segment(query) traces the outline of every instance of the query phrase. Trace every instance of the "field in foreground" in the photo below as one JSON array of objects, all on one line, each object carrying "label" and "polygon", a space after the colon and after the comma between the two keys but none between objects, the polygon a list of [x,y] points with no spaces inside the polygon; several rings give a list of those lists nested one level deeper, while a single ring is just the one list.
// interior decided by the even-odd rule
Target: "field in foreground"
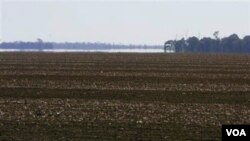
[{"label": "field in foreground", "polygon": [[81,53],[0,53],[0,141],[14,140],[46,140],[124,140],[193,140],[220,140],[220,133],[221,124],[250,124],[250,55],[224,54],[157,54]]}]

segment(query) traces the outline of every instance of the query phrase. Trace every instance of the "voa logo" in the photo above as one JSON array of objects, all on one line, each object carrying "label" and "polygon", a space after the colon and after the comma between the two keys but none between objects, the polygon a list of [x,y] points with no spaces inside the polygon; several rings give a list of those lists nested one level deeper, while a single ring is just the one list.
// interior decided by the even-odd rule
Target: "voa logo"
[{"label": "voa logo", "polygon": [[232,136],[230,135],[237,136],[246,136],[246,133],[244,129],[238,130],[240,129],[226,129],[226,132],[228,136]]}]

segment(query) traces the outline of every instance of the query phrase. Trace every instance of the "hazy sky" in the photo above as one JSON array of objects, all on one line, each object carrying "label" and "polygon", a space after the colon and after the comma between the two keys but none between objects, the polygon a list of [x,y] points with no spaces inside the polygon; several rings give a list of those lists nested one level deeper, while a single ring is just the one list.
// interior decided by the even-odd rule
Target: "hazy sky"
[{"label": "hazy sky", "polygon": [[195,36],[212,36],[214,31],[219,30],[220,32],[219,37],[227,36],[233,33],[237,33],[241,37],[246,35],[250,35],[250,0],[240,0],[208,1],[204,0],[200,1],[183,0],[175,1],[153,1],[148,0],[132,1],[127,0],[109,1],[92,1],[80,0],[76,1],[68,0],[61,1],[57,0],[8,0],[0,0],[1,15],[0,20],[1,27],[0,32],[2,41],[34,41],[38,38],[48,41],[65,42],[65,41],[72,42],[76,41],[85,42],[103,42],[129,44],[154,44],[161,45],[166,40],[184,37]]}]

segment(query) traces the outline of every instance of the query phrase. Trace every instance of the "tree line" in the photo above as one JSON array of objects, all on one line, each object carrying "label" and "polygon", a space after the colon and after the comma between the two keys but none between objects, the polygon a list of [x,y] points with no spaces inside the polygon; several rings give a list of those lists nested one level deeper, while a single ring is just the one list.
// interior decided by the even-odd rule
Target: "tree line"
[{"label": "tree line", "polygon": [[220,53],[250,53],[250,36],[246,36],[242,39],[239,38],[237,34],[233,34],[227,37],[225,37],[221,39],[218,36],[219,31],[218,33],[218,31],[213,34],[214,36],[214,38],[206,37],[199,39],[198,38],[194,36],[187,39],[186,40],[183,38],[179,40],[170,40],[164,43],[166,48],[166,45],[170,45],[173,47],[174,47],[175,52],[198,52],[213,53],[211,52]]},{"label": "tree line", "polygon": [[97,42],[93,43],[87,42],[64,42],[60,43],[54,42],[45,42],[38,38],[36,42],[25,42],[21,41],[11,42],[4,42],[0,44],[0,49],[18,49],[22,50],[29,49],[37,49],[42,51],[44,49],[75,49],[73,50],[82,49],[90,50],[93,49],[93,50],[100,49],[142,49],[154,49],[158,48],[161,49],[162,47],[163,46],[145,45],[129,45],[117,44],[103,43]]},{"label": "tree line", "polygon": [[37,42],[4,42],[0,44],[0,49],[21,49],[19,50],[26,49],[35,49],[39,50],[48,49],[53,49],[53,44],[48,42],[43,42],[38,40]]}]

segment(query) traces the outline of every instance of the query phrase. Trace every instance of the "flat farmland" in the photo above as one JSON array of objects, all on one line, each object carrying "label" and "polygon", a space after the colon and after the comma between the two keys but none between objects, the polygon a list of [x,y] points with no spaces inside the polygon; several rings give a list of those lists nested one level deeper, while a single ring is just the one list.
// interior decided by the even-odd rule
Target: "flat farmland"
[{"label": "flat farmland", "polygon": [[59,140],[88,140],[92,141],[97,140],[125,140],[134,141],[141,140],[145,141],[186,140],[221,140],[221,124],[250,124],[250,55],[242,54],[174,54],[110,53],[33,53],[0,53],[0,141],[11,141],[34,140],[38,141]]}]

